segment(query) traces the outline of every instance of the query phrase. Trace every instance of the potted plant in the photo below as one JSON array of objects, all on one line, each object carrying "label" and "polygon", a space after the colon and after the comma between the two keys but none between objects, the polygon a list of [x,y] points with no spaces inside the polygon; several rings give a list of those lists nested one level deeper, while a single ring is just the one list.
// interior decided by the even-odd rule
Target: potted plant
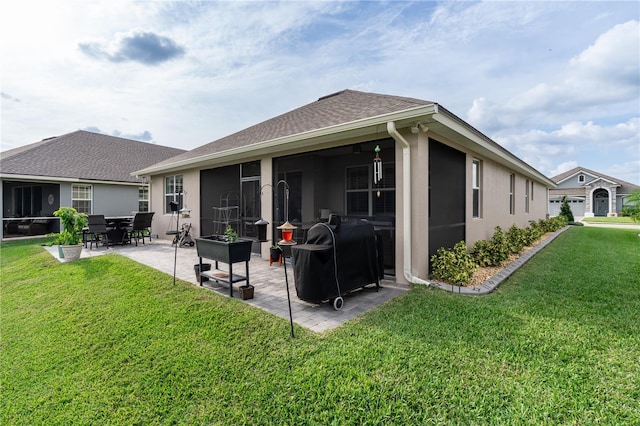
[{"label": "potted plant", "polygon": [[232,243],[236,241],[238,237],[236,231],[230,226],[232,225],[227,225],[224,235],[227,242]]},{"label": "potted plant", "polygon": [[281,263],[281,256],[282,254],[281,249],[279,245],[276,244],[270,247],[270,265],[275,262],[276,263]]},{"label": "potted plant", "polygon": [[87,214],[77,212],[73,207],[61,207],[52,214],[60,219],[61,231],[56,235],[53,244],[58,244],[59,257],[68,261],[77,259],[80,257],[82,249],[82,236],[83,228],[88,225]]}]

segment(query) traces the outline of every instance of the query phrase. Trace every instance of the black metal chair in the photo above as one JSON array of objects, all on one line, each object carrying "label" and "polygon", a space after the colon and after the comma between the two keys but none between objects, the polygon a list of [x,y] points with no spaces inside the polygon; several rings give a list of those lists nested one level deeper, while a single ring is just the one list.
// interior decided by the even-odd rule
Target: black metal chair
[{"label": "black metal chair", "polygon": [[90,244],[90,250],[95,241],[97,247],[101,241],[104,245],[109,245],[109,239],[107,231],[107,223],[104,215],[88,215],[88,231],[86,235]]},{"label": "black metal chair", "polygon": [[138,245],[138,240],[141,239],[143,244],[145,243],[144,240],[147,236],[151,241],[151,236],[150,229],[153,216],[155,212],[140,212],[135,214],[132,225],[129,229],[129,237],[135,240],[136,246]]}]

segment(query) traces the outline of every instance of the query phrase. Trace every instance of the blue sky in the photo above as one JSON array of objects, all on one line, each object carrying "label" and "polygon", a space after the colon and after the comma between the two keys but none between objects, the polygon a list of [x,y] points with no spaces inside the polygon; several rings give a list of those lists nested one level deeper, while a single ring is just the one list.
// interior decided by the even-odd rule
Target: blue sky
[{"label": "blue sky", "polygon": [[436,101],[550,177],[579,165],[640,185],[640,3],[636,1],[552,2],[499,1],[417,2],[294,1],[286,2],[49,1],[9,0],[0,5],[1,103],[1,147],[2,151],[82,129],[187,149],[192,149],[345,88]]}]

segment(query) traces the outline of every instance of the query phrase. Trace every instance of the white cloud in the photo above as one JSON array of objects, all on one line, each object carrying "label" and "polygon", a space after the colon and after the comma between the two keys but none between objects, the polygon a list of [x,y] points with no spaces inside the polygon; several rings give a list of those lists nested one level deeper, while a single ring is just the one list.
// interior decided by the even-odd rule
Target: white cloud
[{"label": "white cloud", "polygon": [[579,166],[579,164],[575,161],[569,161],[558,164],[555,169],[551,170],[550,173],[549,177],[553,177]]},{"label": "white cloud", "polygon": [[[488,124],[492,131],[524,125],[558,124],[570,117],[579,118],[593,116],[593,109],[597,107],[601,116],[614,115],[619,112],[615,105],[634,103],[637,107],[640,90],[640,23],[636,21],[629,21],[623,24],[615,26],[603,34],[591,45],[569,61],[564,72],[564,77],[556,81],[541,82],[507,100],[501,104],[476,98],[466,116],[472,124],[479,126]],[[607,104],[607,110],[602,109]]]},{"label": "white cloud", "polygon": [[[2,98],[2,149],[83,128],[98,128],[109,134],[138,135],[165,145],[193,148],[345,88],[421,98],[438,102],[461,117],[468,110],[467,121],[545,173],[571,161],[587,166],[584,158],[597,158],[610,164],[625,164],[640,155],[632,148],[638,125],[639,71],[637,5],[627,2],[324,2],[238,2],[42,1],[2,2],[0,17],[0,51],[3,61]],[[118,53],[120,36],[137,33],[157,34],[184,48],[184,55],[151,67],[135,61],[112,62],[96,60],[83,54],[78,43],[99,42],[97,53]],[[617,158],[603,151],[612,146]]]}]

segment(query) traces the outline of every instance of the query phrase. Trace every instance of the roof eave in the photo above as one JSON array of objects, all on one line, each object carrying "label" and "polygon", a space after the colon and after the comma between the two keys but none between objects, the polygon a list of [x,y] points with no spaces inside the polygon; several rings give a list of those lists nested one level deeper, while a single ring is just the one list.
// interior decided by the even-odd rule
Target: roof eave
[{"label": "roof eave", "polygon": [[143,185],[142,181],[138,182],[124,181],[113,181],[90,179],[65,177],[47,176],[32,175],[14,174],[0,173],[0,179],[5,180],[30,181],[39,182],[47,182],[58,183],[62,182],[75,183],[108,184],[113,185],[138,186]]},{"label": "roof eave", "polygon": [[[281,150],[307,147],[315,144],[320,143],[377,133],[379,125],[385,125],[389,121],[394,121],[408,125],[418,118],[434,114],[437,110],[437,104],[429,104],[388,114],[385,114],[295,134],[251,144],[241,147],[204,155],[158,166],[153,166],[133,172],[132,175],[139,176],[147,176],[154,175],[192,168],[211,163],[213,159],[219,162],[227,162],[244,158],[250,153],[254,156],[265,154],[271,155]],[[384,130],[386,136],[386,126]]]},{"label": "roof eave", "polygon": [[549,188],[556,188],[557,184],[531,166],[467,123],[445,109],[440,107],[437,114],[433,114],[432,118],[438,123],[473,143],[480,149],[471,147],[474,150],[499,163],[511,167],[516,166],[524,174],[547,185]]}]

